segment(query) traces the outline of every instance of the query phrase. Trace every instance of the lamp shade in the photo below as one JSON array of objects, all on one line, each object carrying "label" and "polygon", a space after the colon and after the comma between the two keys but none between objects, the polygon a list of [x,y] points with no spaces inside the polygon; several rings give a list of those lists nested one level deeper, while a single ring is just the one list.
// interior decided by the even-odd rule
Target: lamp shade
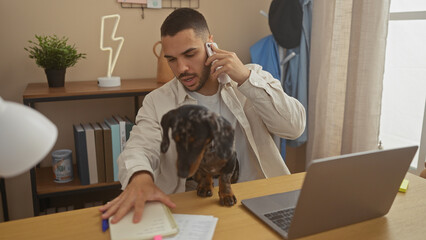
[{"label": "lamp shade", "polygon": [[0,177],[12,177],[23,173],[33,167],[47,155],[54,145],[57,139],[58,131],[55,125],[43,115],[37,111],[24,105],[13,102],[5,101],[0,96]]}]

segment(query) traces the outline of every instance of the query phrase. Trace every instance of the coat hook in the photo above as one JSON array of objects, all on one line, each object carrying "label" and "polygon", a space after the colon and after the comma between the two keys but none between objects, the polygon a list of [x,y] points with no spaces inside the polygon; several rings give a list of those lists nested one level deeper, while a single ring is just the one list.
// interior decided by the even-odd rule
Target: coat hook
[{"label": "coat hook", "polygon": [[142,18],[143,20],[144,18],[144,8],[145,7],[141,6],[142,12],[141,16]]},{"label": "coat hook", "polygon": [[267,18],[268,18],[268,14],[264,11],[262,10],[261,9],[259,13]]}]

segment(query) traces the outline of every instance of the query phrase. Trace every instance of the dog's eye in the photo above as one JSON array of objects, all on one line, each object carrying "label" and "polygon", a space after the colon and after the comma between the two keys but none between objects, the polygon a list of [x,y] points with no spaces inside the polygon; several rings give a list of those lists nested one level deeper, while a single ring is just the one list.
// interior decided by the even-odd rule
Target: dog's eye
[{"label": "dog's eye", "polygon": [[193,142],[195,141],[195,138],[193,137],[189,137],[188,141],[192,143]]},{"label": "dog's eye", "polygon": [[180,138],[179,135],[175,135],[174,138],[175,142],[179,142]]}]

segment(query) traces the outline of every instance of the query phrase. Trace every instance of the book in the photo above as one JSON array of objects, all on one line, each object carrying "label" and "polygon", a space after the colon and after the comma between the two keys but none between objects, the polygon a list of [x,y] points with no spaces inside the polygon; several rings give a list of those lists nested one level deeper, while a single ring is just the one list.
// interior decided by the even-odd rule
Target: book
[{"label": "book", "polygon": [[105,119],[105,123],[110,127],[111,131],[112,152],[113,161],[113,173],[114,181],[118,181],[118,167],[117,160],[121,152],[120,141],[120,131],[118,122],[112,117],[110,117]]},{"label": "book", "polygon": [[118,115],[113,115],[114,119],[118,122],[119,126],[120,138],[120,151],[121,153],[124,149],[126,142],[126,122],[122,117]]},{"label": "book", "polygon": [[74,136],[75,152],[77,166],[77,170],[81,185],[86,185],[90,184],[89,175],[87,155],[86,138],[85,132],[83,128],[80,124],[74,124],[73,127]]},{"label": "book", "polygon": [[99,124],[102,129],[103,133],[104,152],[105,170],[105,178],[106,182],[112,182],[114,181],[113,168],[112,145],[111,130],[109,126],[104,122],[100,122]]},{"label": "book", "polygon": [[89,172],[89,178],[90,184],[93,184],[98,183],[97,164],[96,154],[95,143],[94,129],[93,128],[89,123],[84,123],[86,124],[82,124],[86,134],[86,138],[87,156]]},{"label": "book", "polygon": [[173,235],[179,232],[178,227],[171,212],[170,212],[169,208],[160,202],[146,202],[143,213],[143,216],[140,222],[135,224],[132,220],[133,218],[133,210],[131,211],[117,223],[113,224],[109,224],[110,228],[110,232],[111,240],[138,239],[153,239],[155,236],[160,235],[164,237]]},{"label": "book", "polygon": [[129,117],[125,116],[124,119],[126,122],[126,142],[129,139],[130,135],[130,133],[132,129],[135,124],[133,121],[131,121]]},{"label": "book", "polygon": [[95,141],[95,145],[97,164],[98,181],[99,183],[106,182],[106,179],[105,174],[106,176],[105,165],[104,148],[103,131],[101,127],[100,127],[98,123],[91,123],[92,126],[94,130]]}]

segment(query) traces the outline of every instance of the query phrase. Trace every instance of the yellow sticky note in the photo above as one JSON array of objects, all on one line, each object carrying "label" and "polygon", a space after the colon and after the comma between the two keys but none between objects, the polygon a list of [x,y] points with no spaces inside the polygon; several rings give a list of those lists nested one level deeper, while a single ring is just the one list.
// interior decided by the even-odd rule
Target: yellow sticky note
[{"label": "yellow sticky note", "polygon": [[404,192],[404,194],[407,190],[409,184],[409,180],[408,179],[404,179],[400,186],[399,191],[400,192]]}]

